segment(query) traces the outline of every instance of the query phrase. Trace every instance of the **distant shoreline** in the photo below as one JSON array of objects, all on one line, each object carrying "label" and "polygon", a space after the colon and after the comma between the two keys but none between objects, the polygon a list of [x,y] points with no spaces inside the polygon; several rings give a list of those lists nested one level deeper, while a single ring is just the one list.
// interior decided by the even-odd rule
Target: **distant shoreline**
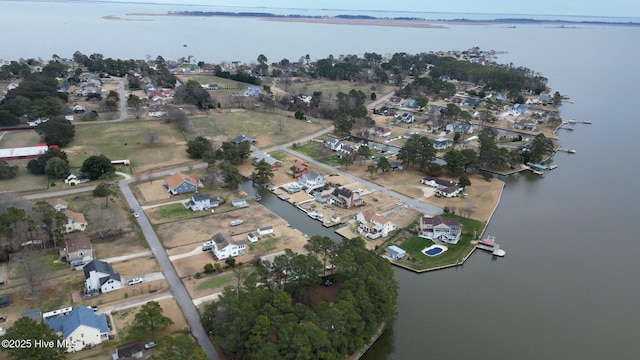
[{"label": "distant shoreline", "polygon": [[[345,25],[384,26],[419,28],[447,28],[447,25],[509,25],[513,28],[517,25],[551,25],[558,28],[578,28],[582,26],[621,26],[638,27],[640,23],[628,22],[586,21],[554,20],[541,20],[522,18],[508,18],[484,20],[462,19],[430,19],[407,17],[385,18],[360,15],[314,16],[292,15],[278,15],[270,13],[244,12],[213,12],[191,11],[174,11],[164,14],[142,13],[129,13],[125,16],[183,16],[206,17],[221,17],[252,18],[264,21],[291,22]],[[125,18],[112,16],[103,18],[110,20],[130,20]]]}]

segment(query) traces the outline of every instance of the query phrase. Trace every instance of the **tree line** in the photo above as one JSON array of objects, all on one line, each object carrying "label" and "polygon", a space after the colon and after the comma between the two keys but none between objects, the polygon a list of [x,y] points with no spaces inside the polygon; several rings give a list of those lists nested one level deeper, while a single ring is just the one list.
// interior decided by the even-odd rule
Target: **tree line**
[{"label": "tree line", "polygon": [[[341,359],[357,351],[367,344],[383,322],[394,319],[398,288],[391,265],[387,261],[367,249],[362,239],[343,240],[339,245],[328,238],[315,235],[306,247],[311,252],[307,255],[295,254],[290,249],[270,262],[260,264],[259,270],[248,275],[241,270],[236,270],[237,287],[226,289],[217,302],[207,305],[202,313],[202,322],[205,328],[210,331],[226,356],[232,358],[255,359],[289,359],[294,358]],[[337,288],[334,295],[330,299],[316,297],[318,289]]]}]

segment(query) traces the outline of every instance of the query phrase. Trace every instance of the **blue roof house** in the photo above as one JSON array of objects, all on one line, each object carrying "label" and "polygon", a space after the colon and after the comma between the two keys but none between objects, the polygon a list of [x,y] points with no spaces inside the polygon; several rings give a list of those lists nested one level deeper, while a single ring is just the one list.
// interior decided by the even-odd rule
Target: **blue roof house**
[{"label": "blue roof house", "polygon": [[78,306],[69,314],[46,319],[43,321],[52,328],[54,332],[60,335],[66,343],[68,352],[73,352],[92,347],[101,343],[109,340],[109,329],[105,314],[96,314],[92,309],[85,306]]}]

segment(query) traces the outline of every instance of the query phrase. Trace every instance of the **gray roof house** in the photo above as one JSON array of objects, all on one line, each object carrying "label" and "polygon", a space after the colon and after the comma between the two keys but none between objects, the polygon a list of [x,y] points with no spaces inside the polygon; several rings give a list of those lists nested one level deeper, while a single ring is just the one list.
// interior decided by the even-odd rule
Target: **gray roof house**
[{"label": "gray roof house", "polygon": [[109,329],[105,314],[96,314],[92,309],[85,306],[78,306],[70,313],[66,315],[48,318],[43,321],[53,329],[53,331],[61,336],[68,346],[67,351],[73,352],[92,347],[101,343],[109,340]]},{"label": "gray roof house", "polygon": [[328,137],[324,142],[324,144],[332,150],[334,151],[338,151],[342,147],[342,143],[337,138],[333,137]]},{"label": "gray roof house", "polygon": [[269,154],[265,153],[260,153],[262,154],[258,154],[255,156],[254,165],[255,166],[262,160],[263,160],[272,168],[282,167],[282,162],[270,156]]},{"label": "gray roof house", "polygon": [[84,266],[83,268],[85,279],[85,293],[93,293],[100,292],[104,293],[120,289],[122,287],[120,274],[115,272],[109,263],[99,260],[93,260]]},{"label": "gray roof house", "polygon": [[232,257],[238,256],[243,254],[246,249],[246,245],[244,241],[237,241],[232,238],[229,234],[225,233],[218,233],[212,237],[213,245],[212,251],[219,260],[223,260]]},{"label": "gray roof house", "polygon": [[121,345],[116,348],[116,353],[112,354],[112,359],[115,360],[134,359],[132,358],[138,359],[144,357],[144,353],[142,345],[138,342],[133,342]]},{"label": "gray roof house", "polygon": [[216,197],[212,197],[211,195],[207,194],[201,194],[195,193],[189,200],[187,204],[187,208],[193,211],[200,211],[207,210],[213,207],[218,207],[220,204],[220,199]]},{"label": "gray roof house", "polygon": [[255,139],[242,134],[231,140],[231,142],[237,145],[243,142],[248,142],[251,144],[255,143],[256,141]]}]

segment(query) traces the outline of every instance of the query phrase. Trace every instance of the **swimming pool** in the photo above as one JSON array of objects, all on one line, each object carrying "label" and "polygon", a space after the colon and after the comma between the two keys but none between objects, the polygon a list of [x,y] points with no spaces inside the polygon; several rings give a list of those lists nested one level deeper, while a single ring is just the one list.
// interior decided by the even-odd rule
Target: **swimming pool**
[{"label": "swimming pool", "polygon": [[431,246],[426,248],[422,250],[422,253],[427,256],[433,257],[441,254],[447,250],[447,247],[442,245],[433,245]]}]

